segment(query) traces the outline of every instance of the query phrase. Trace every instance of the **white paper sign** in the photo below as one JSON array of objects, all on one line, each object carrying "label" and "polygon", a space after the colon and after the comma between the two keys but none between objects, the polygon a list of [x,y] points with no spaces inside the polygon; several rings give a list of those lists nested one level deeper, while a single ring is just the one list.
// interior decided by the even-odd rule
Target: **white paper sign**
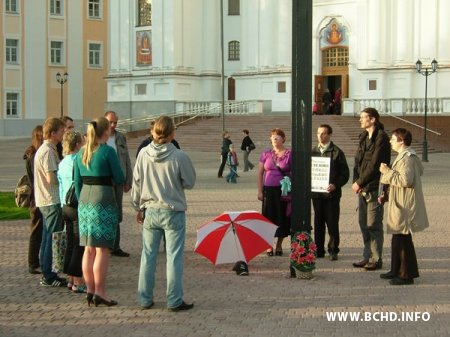
[{"label": "white paper sign", "polygon": [[311,159],[311,192],[319,192],[323,193],[326,192],[329,185],[330,171],[330,158],[326,157],[316,157],[312,156]]}]

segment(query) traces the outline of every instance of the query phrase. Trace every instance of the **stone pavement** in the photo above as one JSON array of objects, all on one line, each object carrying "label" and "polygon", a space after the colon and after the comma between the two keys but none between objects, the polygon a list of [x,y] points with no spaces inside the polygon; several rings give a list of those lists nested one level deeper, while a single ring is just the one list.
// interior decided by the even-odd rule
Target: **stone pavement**
[{"label": "stone pavement", "polygon": [[[287,256],[288,242],[284,245],[286,254],[282,257],[259,256],[249,263],[250,276],[238,277],[231,270],[231,265],[213,267],[209,261],[193,252],[196,236],[196,228],[224,210],[260,210],[260,204],[256,199],[255,172],[242,173],[237,185],[231,185],[216,177],[218,154],[190,152],[197,170],[198,181],[194,190],[188,191],[187,234],[185,253],[185,300],[195,302],[194,309],[187,312],[171,313],[166,310],[165,293],[165,258],[162,252],[159,257],[157,269],[154,310],[141,311],[137,303],[136,294],[141,245],[140,226],[135,223],[128,195],[125,200],[122,247],[132,254],[130,258],[111,257],[108,279],[108,290],[111,297],[120,303],[115,307],[87,307],[81,295],[72,294],[65,289],[45,288],[39,285],[39,277],[27,273],[27,257],[28,221],[16,221],[0,222],[0,337],[24,336],[178,336],[213,337],[228,336],[404,336],[450,336],[450,256],[449,244],[450,154],[431,154],[429,163],[425,163],[424,189],[431,228],[414,236],[421,276],[413,286],[394,287],[379,278],[380,271],[370,272],[355,269],[350,265],[361,258],[362,244],[355,211],[356,200],[348,185],[343,192],[341,222],[341,253],[337,262],[319,259],[313,281],[286,278],[289,260]],[[24,170],[21,155],[28,141],[4,139],[0,141],[0,190],[10,190]],[[426,321],[363,321],[363,315],[359,321],[331,322],[327,318],[327,312],[356,312],[387,315],[392,312],[400,319],[405,312],[427,312]],[[385,272],[390,264],[390,236],[385,235]]]}]

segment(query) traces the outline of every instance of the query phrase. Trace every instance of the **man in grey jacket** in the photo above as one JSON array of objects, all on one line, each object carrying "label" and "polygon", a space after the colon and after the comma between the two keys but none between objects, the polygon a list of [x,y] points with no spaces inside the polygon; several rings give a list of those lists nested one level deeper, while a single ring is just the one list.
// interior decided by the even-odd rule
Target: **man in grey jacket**
[{"label": "man in grey jacket", "polygon": [[143,248],[142,252],[138,287],[139,299],[142,309],[150,309],[153,305],[153,291],[155,283],[155,277],[156,261],[161,240],[164,234],[166,239],[167,303],[169,311],[190,310],[194,305],[183,302],[183,287],[182,283],[183,271],[183,260],[185,237],[185,213],[187,206],[184,190],[193,188],[196,180],[196,173],[190,159],[183,151],[176,148],[170,141],[174,138],[175,128],[172,118],[162,115],[155,123],[152,131],[153,141],[139,152],[134,169],[131,196],[132,205],[137,212],[137,222],[143,224]]},{"label": "man in grey jacket", "polygon": [[123,218],[122,211],[123,192],[127,193],[131,189],[132,175],[132,170],[130,158],[125,136],[116,129],[118,118],[117,114],[113,111],[107,111],[104,116],[109,121],[111,134],[107,142],[107,144],[115,149],[119,159],[121,167],[125,177],[125,185],[115,185],[115,194],[118,207],[118,220],[115,243],[114,244],[114,248],[111,252],[112,255],[123,257],[128,257],[130,254],[124,251],[120,248],[120,224]]}]

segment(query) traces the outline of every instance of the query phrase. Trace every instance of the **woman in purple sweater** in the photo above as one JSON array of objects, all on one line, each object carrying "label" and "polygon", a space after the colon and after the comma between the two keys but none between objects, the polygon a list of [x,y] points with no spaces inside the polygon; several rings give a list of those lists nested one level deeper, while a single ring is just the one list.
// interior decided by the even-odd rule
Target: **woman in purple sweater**
[{"label": "woman in purple sweater", "polygon": [[[280,182],[286,176],[291,177],[292,159],[291,151],[283,146],[286,138],[283,130],[276,128],[271,131],[271,137],[272,149],[263,151],[259,159],[257,179],[258,179],[258,200],[262,201],[262,214],[278,226],[275,236],[277,238],[275,250],[275,255],[279,256],[283,255],[282,244],[284,238],[290,235],[290,199],[281,196],[281,187]],[[274,251],[271,249],[267,251],[267,256],[273,256]]]}]

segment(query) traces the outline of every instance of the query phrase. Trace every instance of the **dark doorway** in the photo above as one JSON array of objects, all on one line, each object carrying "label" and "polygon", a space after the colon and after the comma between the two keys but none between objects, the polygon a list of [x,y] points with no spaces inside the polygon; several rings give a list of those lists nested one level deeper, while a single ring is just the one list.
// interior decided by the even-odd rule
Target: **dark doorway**
[{"label": "dark doorway", "polygon": [[231,77],[229,78],[228,79],[228,100],[235,100],[235,79]]}]

